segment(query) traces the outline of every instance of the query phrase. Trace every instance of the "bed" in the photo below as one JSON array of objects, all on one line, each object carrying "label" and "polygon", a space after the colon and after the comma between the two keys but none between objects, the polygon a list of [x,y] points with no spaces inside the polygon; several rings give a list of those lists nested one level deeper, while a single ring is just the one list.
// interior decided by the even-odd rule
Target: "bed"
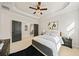
[{"label": "bed", "polygon": [[32,43],[33,47],[34,47],[39,51],[46,56],[58,56],[59,55],[59,51],[61,46],[62,43],[63,45],[63,42],[60,36],[58,35],[56,34],[58,33],[50,32],[43,35],[40,35],[33,38]]}]

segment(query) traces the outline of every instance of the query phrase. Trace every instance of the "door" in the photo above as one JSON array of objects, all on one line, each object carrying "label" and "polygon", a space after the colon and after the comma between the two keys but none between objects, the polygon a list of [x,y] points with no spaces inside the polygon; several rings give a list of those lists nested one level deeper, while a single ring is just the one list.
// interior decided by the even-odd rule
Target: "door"
[{"label": "door", "polygon": [[12,42],[20,41],[21,39],[21,22],[16,21],[12,21]]},{"label": "door", "polygon": [[34,36],[38,36],[38,24],[34,24]]}]

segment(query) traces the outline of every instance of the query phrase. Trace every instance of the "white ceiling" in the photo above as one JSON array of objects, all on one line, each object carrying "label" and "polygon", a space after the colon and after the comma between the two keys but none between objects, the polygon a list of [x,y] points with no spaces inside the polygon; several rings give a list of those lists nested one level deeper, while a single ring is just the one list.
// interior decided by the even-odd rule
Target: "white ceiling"
[{"label": "white ceiling", "polygon": [[46,11],[42,11],[43,15],[41,15],[33,14],[33,13],[35,10],[29,8],[29,6],[36,7],[37,3],[38,2],[18,2],[20,3],[15,3],[15,7],[20,10],[26,12],[24,13],[28,13],[35,16],[40,17],[45,15],[51,12],[54,12],[65,7],[65,5],[66,7],[68,3],[64,2],[41,2],[41,8],[44,8],[42,7],[49,9]]},{"label": "white ceiling", "polygon": [[[47,15],[53,14],[53,13],[60,11],[63,9],[67,8],[70,4],[69,2],[41,2],[41,8],[45,7],[44,8],[47,8],[47,11],[42,11],[43,15],[37,15],[37,14],[33,14],[33,13],[35,10],[29,8],[29,6],[36,7],[37,4],[37,2],[3,2],[2,4],[4,4],[10,7],[11,9],[17,10],[17,12],[19,12],[29,16],[28,15],[32,17],[35,17],[35,18],[40,18],[40,17],[43,17]],[[1,3],[0,4],[1,4]]]}]

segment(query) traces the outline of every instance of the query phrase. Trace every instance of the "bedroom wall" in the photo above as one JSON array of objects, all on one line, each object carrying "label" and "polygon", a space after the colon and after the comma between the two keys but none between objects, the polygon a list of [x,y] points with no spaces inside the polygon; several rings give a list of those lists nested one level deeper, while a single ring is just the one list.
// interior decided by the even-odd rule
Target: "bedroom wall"
[{"label": "bedroom wall", "polygon": [[[0,39],[6,39],[10,38],[11,39],[10,46],[10,53],[13,53],[24,49],[31,45],[32,44],[31,40],[32,42],[31,38],[30,33],[30,24],[34,24],[34,23],[38,24],[38,20],[27,16],[22,16],[22,15],[15,12],[2,9],[0,9]],[[14,20],[22,22],[22,39],[23,40],[19,41],[12,43],[12,20]],[[27,31],[23,30],[26,28],[23,26],[28,25],[28,30]]]},{"label": "bedroom wall", "polygon": [[[73,47],[78,47],[79,49],[79,10],[72,10],[74,11],[70,11],[62,14],[57,15],[53,17],[54,16],[50,17],[46,18],[48,17],[45,18],[41,18],[39,25],[40,23],[40,29],[42,30],[38,31],[41,33],[39,33],[40,35],[43,30],[47,32],[48,30],[49,32],[48,26],[48,22],[53,21],[58,21],[58,31],[64,32],[63,33],[63,35],[66,36],[70,35],[70,38],[71,36],[73,43],[72,41],[73,45],[72,43]],[[67,31],[70,29],[72,28],[72,30],[71,31]],[[69,33],[69,34],[68,35],[68,33]]]}]

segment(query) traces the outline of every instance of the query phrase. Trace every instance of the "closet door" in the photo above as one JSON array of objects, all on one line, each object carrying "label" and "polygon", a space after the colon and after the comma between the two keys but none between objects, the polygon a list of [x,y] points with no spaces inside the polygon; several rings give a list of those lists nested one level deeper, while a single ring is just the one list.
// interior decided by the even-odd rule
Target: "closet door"
[{"label": "closet door", "polygon": [[21,39],[21,22],[16,21],[12,21],[12,42],[20,41]]},{"label": "closet door", "polygon": [[34,36],[38,36],[38,24],[34,24]]}]

